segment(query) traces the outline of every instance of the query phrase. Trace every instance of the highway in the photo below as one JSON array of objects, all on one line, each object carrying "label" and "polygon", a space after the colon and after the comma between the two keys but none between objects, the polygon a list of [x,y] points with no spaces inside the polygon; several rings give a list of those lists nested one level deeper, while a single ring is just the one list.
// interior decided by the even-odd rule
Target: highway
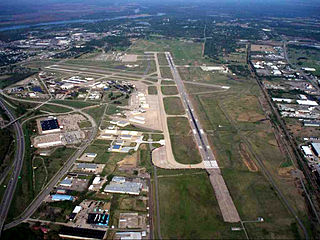
[{"label": "highway", "polygon": [[[25,147],[25,144],[23,131],[20,123],[18,121],[13,124],[16,136],[16,151],[15,153],[13,167],[12,176],[8,184],[2,199],[0,207],[0,236],[1,238],[1,234],[5,220],[7,216],[15,191],[23,163]],[[0,98],[0,106],[4,109],[10,120],[11,122],[15,119],[11,112],[9,110],[4,104]]]},{"label": "highway", "polygon": [[197,145],[205,167],[209,175],[209,178],[215,193],[222,215],[225,222],[239,222],[240,218],[238,213],[225,182],[223,178],[215,157],[211,149],[206,135],[197,116],[191,101],[185,89],[184,84],[176,67],[171,56],[170,52],[166,52],[165,54],[170,67],[172,72],[173,78],[176,83],[178,91],[182,100],[183,105],[186,110],[190,125],[193,132],[194,138]]}]

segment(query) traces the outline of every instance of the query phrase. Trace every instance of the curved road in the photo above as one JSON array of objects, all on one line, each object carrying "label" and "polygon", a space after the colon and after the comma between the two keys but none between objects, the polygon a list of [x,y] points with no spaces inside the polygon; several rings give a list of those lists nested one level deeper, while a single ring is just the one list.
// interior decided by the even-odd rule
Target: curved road
[{"label": "curved road", "polygon": [[[25,146],[24,137],[23,131],[20,122],[16,122],[13,124],[16,135],[16,144],[17,148],[15,153],[14,164],[12,175],[12,176],[8,184],[2,200],[1,203],[0,208],[0,232],[2,231],[5,220],[7,216],[16,187],[23,163]],[[0,98],[0,106],[4,109],[10,120],[11,122],[15,119],[11,112],[9,110],[4,104]],[[1,236],[1,232],[0,233],[0,237]]]}]

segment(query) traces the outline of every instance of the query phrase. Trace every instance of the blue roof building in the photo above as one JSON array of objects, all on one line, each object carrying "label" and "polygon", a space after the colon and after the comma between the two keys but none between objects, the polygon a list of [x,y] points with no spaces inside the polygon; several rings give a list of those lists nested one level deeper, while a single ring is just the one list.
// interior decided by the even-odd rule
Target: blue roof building
[{"label": "blue roof building", "polygon": [[53,202],[54,201],[73,201],[74,197],[73,199],[73,196],[67,195],[57,194],[55,194],[51,196]]}]

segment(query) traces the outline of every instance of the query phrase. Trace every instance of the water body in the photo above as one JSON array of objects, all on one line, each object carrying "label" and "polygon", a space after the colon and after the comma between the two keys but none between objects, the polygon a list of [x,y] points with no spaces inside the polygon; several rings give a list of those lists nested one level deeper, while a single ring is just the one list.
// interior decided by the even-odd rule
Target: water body
[{"label": "water body", "polygon": [[73,20],[55,21],[42,23],[32,24],[15,25],[4,27],[0,27],[0,31],[16,30],[21,29],[33,27],[38,27],[54,25],[62,25],[76,23],[93,23],[103,21],[107,21],[125,19],[129,18],[127,19],[143,18],[157,16],[162,16],[166,14],[164,13],[159,13],[155,15],[130,16],[122,16],[111,18],[88,19],[77,19]]}]

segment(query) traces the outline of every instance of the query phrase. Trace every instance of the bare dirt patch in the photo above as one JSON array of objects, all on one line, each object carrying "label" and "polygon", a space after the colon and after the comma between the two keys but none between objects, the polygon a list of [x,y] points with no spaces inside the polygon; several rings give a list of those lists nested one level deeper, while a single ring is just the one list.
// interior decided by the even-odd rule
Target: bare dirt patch
[{"label": "bare dirt patch", "polygon": [[244,113],[240,113],[237,119],[237,121],[244,122],[255,122],[263,120],[265,117],[264,115],[254,112],[242,112]]},{"label": "bare dirt patch", "polygon": [[294,171],[294,167],[292,166],[288,166],[290,167],[283,167],[278,169],[278,175],[284,177],[291,177],[291,173],[293,169]]},{"label": "bare dirt patch", "polygon": [[256,172],[258,171],[258,167],[257,166],[253,161],[249,155],[247,151],[247,150],[246,146],[242,143],[240,143],[240,154],[242,159],[244,163],[251,172]]},{"label": "bare dirt patch", "polygon": [[277,141],[274,139],[270,140],[269,139],[268,143],[273,146],[278,146]]},{"label": "bare dirt patch", "polygon": [[137,167],[137,153],[135,152],[134,154],[126,156],[124,159],[117,163],[118,164],[120,168],[126,167],[127,168],[133,168]]},{"label": "bare dirt patch", "polygon": [[273,52],[275,51],[272,46],[266,45],[257,45],[253,44],[252,46],[251,44],[251,51],[255,51],[259,52],[262,51],[260,52],[268,51]]}]

